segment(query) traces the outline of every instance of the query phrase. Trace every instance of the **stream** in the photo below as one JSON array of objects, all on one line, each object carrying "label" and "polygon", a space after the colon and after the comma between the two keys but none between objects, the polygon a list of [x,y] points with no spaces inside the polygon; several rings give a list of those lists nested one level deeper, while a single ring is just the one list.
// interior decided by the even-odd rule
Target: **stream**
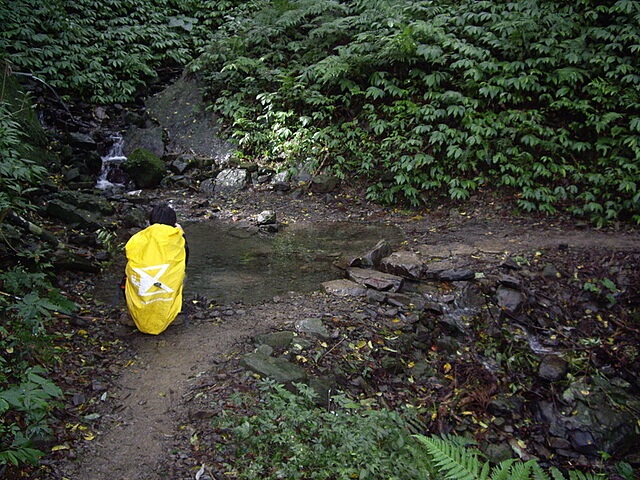
[{"label": "stream", "polygon": [[349,222],[302,222],[283,226],[278,233],[266,233],[250,228],[213,220],[205,222],[184,225],[185,233],[189,243],[190,257],[185,284],[185,298],[202,295],[211,301],[221,304],[236,302],[255,304],[292,291],[302,293],[321,289],[322,282],[345,277],[341,267],[349,259],[363,254],[373,248],[379,240],[383,238],[396,245],[401,241],[401,232],[395,227],[382,224],[364,224]]}]

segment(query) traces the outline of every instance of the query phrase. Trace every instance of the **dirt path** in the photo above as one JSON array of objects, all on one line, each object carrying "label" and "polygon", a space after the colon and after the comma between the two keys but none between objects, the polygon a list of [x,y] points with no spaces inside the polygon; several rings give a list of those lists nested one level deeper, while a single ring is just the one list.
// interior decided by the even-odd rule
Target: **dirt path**
[{"label": "dirt path", "polygon": [[[160,336],[147,336],[122,326],[122,338],[135,353],[135,360],[127,366],[107,392],[105,403],[111,408],[103,417],[94,441],[88,442],[75,463],[63,466],[64,478],[71,480],[124,480],[143,479],[150,480],[195,478],[199,465],[192,461],[190,476],[176,477],[174,472],[164,470],[167,458],[175,446],[175,438],[180,428],[179,419],[187,415],[184,397],[203,374],[210,370],[213,364],[220,362],[249,343],[256,334],[287,325],[304,314],[323,315],[323,308],[335,309],[338,299],[330,299],[331,305],[323,306],[317,296],[309,295],[282,299],[256,306],[230,306],[226,316],[192,322],[188,325],[173,325]],[[514,219],[496,218],[481,218],[470,215],[456,216],[386,217],[378,211],[372,219],[393,222],[401,227],[410,245],[418,249],[422,246],[442,246],[452,254],[486,254],[496,259],[505,254],[545,248],[588,248],[608,250],[640,251],[640,235],[636,232],[608,232],[589,229],[569,229],[565,226]],[[271,197],[248,204],[244,215],[248,217],[266,206],[282,210],[281,221],[294,221],[298,218],[318,217],[324,219],[365,219],[363,207],[353,214],[324,205],[301,203],[278,204],[283,200]],[[189,208],[187,202],[178,207]]]},{"label": "dirt path", "polygon": [[257,325],[250,315],[237,315],[229,322],[207,322],[195,324],[172,326],[160,336],[151,336],[140,334],[122,326],[123,337],[136,352],[134,360],[108,390],[109,402],[113,409],[110,415],[106,415],[102,427],[96,438],[81,455],[80,461],[70,467],[64,476],[72,480],[92,479],[97,480],[170,479],[157,469],[174,444],[172,437],[178,429],[176,411],[180,409],[183,396],[198,377],[209,369],[211,364],[231,353],[238,343],[274,326],[274,322],[264,319]]}]

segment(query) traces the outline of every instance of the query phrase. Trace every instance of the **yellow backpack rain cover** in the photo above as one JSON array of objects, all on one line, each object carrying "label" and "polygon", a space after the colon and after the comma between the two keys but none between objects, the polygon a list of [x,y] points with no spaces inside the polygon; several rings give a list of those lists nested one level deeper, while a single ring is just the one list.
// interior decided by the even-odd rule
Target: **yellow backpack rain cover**
[{"label": "yellow backpack rain cover", "polygon": [[185,240],[181,228],[162,224],[154,224],[132,236],[125,246],[125,251],[128,262],[125,269],[126,277],[125,295],[129,311],[137,327],[141,332],[156,335],[163,332],[181,311],[183,284],[185,276],[186,263]]}]

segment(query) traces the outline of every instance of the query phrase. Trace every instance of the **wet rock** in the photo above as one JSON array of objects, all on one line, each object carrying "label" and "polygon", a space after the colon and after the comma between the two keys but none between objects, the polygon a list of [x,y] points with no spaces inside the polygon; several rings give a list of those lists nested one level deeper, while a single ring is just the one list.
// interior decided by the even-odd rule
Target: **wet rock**
[{"label": "wet rock", "polygon": [[147,222],[147,214],[139,208],[130,208],[125,211],[122,217],[122,223],[125,228],[144,228]]},{"label": "wet rock", "polygon": [[361,296],[366,294],[367,289],[361,285],[355,282],[345,279],[339,279],[322,283],[324,290],[328,293],[339,296]]},{"label": "wet rock", "polygon": [[460,281],[473,280],[475,277],[475,272],[468,268],[463,268],[459,269],[453,269],[445,270],[439,273],[438,280],[451,282]]},{"label": "wet rock", "polygon": [[100,214],[109,215],[114,213],[114,205],[102,196],[73,191],[62,191],[55,194],[54,198],[58,199],[64,202],[90,212],[99,212]]},{"label": "wet rock", "polygon": [[598,454],[598,446],[591,432],[587,431],[580,430],[576,430],[570,433],[571,444],[574,450],[581,454],[594,456],[594,455]]},{"label": "wet rock", "polygon": [[95,231],[103,227],[100,217],[94,213],[81,209],[60,200],[55,199],[48,202],[46,209],[48,215],[70,225],[76,225],[80,228]]},{"label": "wet rock", "polygon": [[555,266],[548,264],[543,268],[542,274],[544,277],[549,279],[554,278],[559,278],[562,276]]},{"label": "wet rock", "polygon": [[338,187],[339,181],[337,177],[328,175],[321,174],[316,176],[311,180],[310,189],[312,192],[321,194],[334,192],[333,191]]},{"label": "wet rock", "polygon": [[165,153],[164,136],[164,130],[159,126],[152,126],[148,128],[140,128],[136,126],[133,126],[129,128],[124,137],[124,152],[126,157],[137,148],[142,148],[151,152],[161,158]]},{"label": "wet rock", "polygon": [[524,400],[517,396],[502,394],[492,399],[487,406],[487,411],[493,415],[505,418],[517,419],[521,417],[523,412]]},{"label": "wet rock", "polygon": [[199,191],[206,194],[213,195],[215,191],[215,188],[216,182],[215,178],[209,178],[202,181],[199,186]]},{"label": "wet rock", "polygon": [[[423,258],[430,259],[445,259],[451,257],[451,249],[449,245],[419,245],[417,248],[419,253]],[[429,265],[431,269],[431,264],[429,264]]]},{"label": "wet rock", "polygon": [[330,408],[331,398],[338,393],[338,388],[336,380],[331,377],[324,377],[310,376],[306,384],[317,394],[316,403],[326,408]]},{"label": "wet rock", "polygon": [[208,111],[200,93],[203,89],[195,76],[184,75],[165,90],[146,100],[146,106],[149,113],[166,133],[166,143],[165,148],[167,153],[193,153],[197,155],[216,159],[219,164],[229,157],[232,147],[219,136],[219,127],[216,117]]},{"label": "wet rock", "polygon": [[455,295],[454,302],[459,310],[465,310],[469,313],[477,313],[482,308],[486,306],[486,300],[480,288],[475,283],[468,281],[454,283],[457,288]]},{"label": "wet rock", "polygon": [[89,135],[84,133],[73,132],[69,134],[69,139],[68,137],[69,144],[75,147],[87,150],[91,150],[97,147],[96,141]]},{"label": "wet rock", "polygon": [[255,340],[257,344],[265,344],[270,346],[275,349],[288,348],[292,342],[295,335],[294,332],[288,331],[279,331],[257,336]]},{"label": "wet rock", "polygon": [[550,381],[558,381],[564,378],[568,369],[568,364],[563,358],[557,355],[544,355],[541,360],[538,371],[539,376],[544,379]]},{"label": "wet rock", "polygon": [[276,224],[276,212],[269,210],[265,210],[258,214],[256,218],[256,222],[259,226]]},{"label": "wet rock", "polygon": [[520,292],[516,290],[502,286],[499,286],[496,293],[496,300],[499,307],[505,310],[510,313],[514,313],[518,311],[523,304],[525,300],[525,296]]},{"label": "wet rock", "polygon": [[455,269],[457,263],[452,260],[438,260],[436,261],[428,262],[426,266],[426,270],[424,276],[425,279],[432,280],[440,280],[441,273],[447,271]]},{"label": "wet rock", "polygon": [[510,445],[504,441],[500,443],[494,443],[488,444],[482,448],[483,451],[491,461],[495,463],[499,463],[505,461],[514,457],[514,453]]},{"label": "wet rock", "polygon": [[96,274],[101,272],[101,265],[97,260],[70,252],[61,250],[59,250],[52,254],[51,263],[58,271],[63,270],[78,272],[86,272]]},{"label": "wet rock", "polygon": [[386,300],[389,304],[400,308],[404,311],[409,311],[413,310],[422,311],[424,310],[427,303],[423,296],[419,295],[414,295],[399,293],[389,293]]},{"label": "wet rock", "polygon": [[522,282],[519,278],[509,275],[503,275],[498,278],[499,284],[511,289],[520,290],[522,286]]},{"label": "wet rock", "polygon": [[290,183],[288,182],[273,182],[272,185],[272,189],[277,192],[289,192],[292,188]]},{"label": "wet rock", "polygon": [[387,298],[388,295],[384,292],[379,291],[371,289],[366,289],[366,292],[367,300],[372,303],[382,303],[386,302]]},{"label": "wet rock", "polygon": [[382,259],[379,266],[379,269],[384,272],[410,279],[417,280],[422,278],[426,270],[426,265],[420,256],[414,252],[406,251],[397,251]]},{"label": "wet rock", "polygon": [[361,257],[357,257],[350,262],[349,266],[354,267],[365,267],[363,268],[372,267],[377,267],[383,259],[392,253],[391,245],[387,240],[383,239],[378,242],[374,248]]},{"label": "wet rock", "polygon": [[347,271],[348,278],[353,281],[364,286],[376,289],[375,290],[396,292],[401,289],[404,281],[401,277],[374,270],[358,268],[349,268]]},{"label": "wet rock", "polygon": [[[540,401],[538,405],[540,419],[547,424],[550,435],[557,438],[553,444],[566,448],[566,442],[570,442],[572,449],[583,455],[596,456],[602,451],[612,454],[624,454],[638,445],[640,438],[634,427],[635,419],[633,412],[640,408],[640,401],[632,393],[613,385],[603,378],[595,377],[589,380],[583,379],[574,382],[563,392],[561,402]],[[562,453],[570,456],[571,452],[562,448]]]},{"label": "wet rock", "polygon": [[511,258],[506,258],[505,260],[501,262],[500,267],[501,267],[508,270],[520,270],[523,268],[516,261]]},{"label": "wet rock", "polygon": [[248,174],[246,170],[237,168],[223,169],[218,175],[215,180],[214,193],[217,194],[226,194],[242,190],[247,186],[248,178]]},{"label": "wet rock", "polygon": [[162,160],[155,154],[150,151],[143,148],[136,148],[129,155],[122,165],[123,169],[129,177],[133,180],[137,187],[143,189],[158,186],[164,177],[166,172],[166,166]]},{"label": "wet rock", "polygon": [[305,318],[295,322],[295,326],[297,331],[302,334],[317,338],[321,340],[327,340],[331,338],[331,334],[330,333],[320,318]]},{"label": "wet rock", "polygon": [[241,361],[242,366],[265,377],[267,377],[279,383],[286,384],[290,384],[296,382],[301,382],[305,380],[307,376],[305,370],[299,366],[281,358],[269,356],[259,352],[254,352],[244,356]]},{"label": "wet rock", "polygon": [[184,174],[188,169],[196,164],[196,162],[186,156],[181,156],[173,160],[169,164],[170,170],[176,173],[180,174]]}]

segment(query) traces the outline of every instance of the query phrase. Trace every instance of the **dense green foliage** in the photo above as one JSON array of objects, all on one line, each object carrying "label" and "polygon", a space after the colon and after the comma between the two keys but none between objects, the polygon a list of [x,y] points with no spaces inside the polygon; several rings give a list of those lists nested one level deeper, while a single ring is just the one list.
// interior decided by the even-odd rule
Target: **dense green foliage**
[{"label": "dense green foliage", "polygon": [[[44,260],[46,253],[34,247],[31,251],[16,252],[16,266],[8,269],[5,265],[0,275],[0,383],[0,465],[36,462],[41,454],[33,445],[33,441],[44,439],[51,434],[49,424],[56,400],[62,396],[60,389],[47,378],[47,371],[54,356],[52,338],[47,329],[47,325],[54,311],[62,310],[71,311],[74,307],[51,284],[51,265]],[[26,132],[16,118],[20,116],[21,110],[31,108],[28,102],[16,105],[6,100],[2,89],[0,101],[0,224],[9,210],[20,214],[34,207],[28,197],[44,180],[47,169],[24,157]],[[6,240],[7,230],[3,230],[3,240]]]},{"label": "dense green foliage", "polygon": [[8,209],[21,210],[26,209],[28,202],[25,197],[42,181],[46,172],[45,168],[24,157],[20,152],[24,149],[23,132],[17,121],[13,118],[13,114],[5,103],[0,102],[0,221]]},{"label": "dense green foliage", "polygon": [[255,415],[245,418],[236,418],[232,412],[225,413],[215,421],[220,428],[230,428],[233,435],[235,463],[229,466],[232,477],[246,479],[352,479],[430,479],[427,470],[428,464],[409,432],[404,427],[406,423],[399,414],[385,410],[371,410],[365,409],[343,397],[335,397],[333,412],[317,406],[317,394],[307,386],[299,385],[299,395],[290,392],[279,385],[266,381],[261,386],[261,402]]},{"label": "dense green foliage", "polygon": [[0,50],[7,53],[15,71],[34,75],[58,91],[77,98],[82,98],[98,103],[130,102],[156,77],[159,70],[166,67],[181,67],[191,60],[196,51],[205,44],[206,38],[222,19],[225,12],[239,2],[231,0],[151,0],[147,1],[125,0],[111,0],[96,2],[92,0],[62,1],[19,0],[4,3],[0,9]]},{"label": "dense green foliage", "polygon": [[263,381],[260,385],[260,400],[256,406],[250,398],[243,400],[245,408],[255,409],[249,418],[235,408],[226,410],[213,422],[220,430],[228,432],[226,442],[233,450],[234,465],[227,465],[230,478],[249,479],[324,479],[328,480],[369,479],[451,479],[462,480],[515,479],[562,480],[568,479],[593,480],[607,477],[569,470],[567,477],[556,468],[551,468],[548,473],[534,459],[525,462],[514,459],[506,460],[496,465],[480,460],[480,455],[472,442],[461,437],[427,437],[421,434],[411,435],[412,430],[424,428],[408,411],[403,415],[383,409],[371,409],[340,395],[333,397],[330,410],[317,404],[317,393],[301,383],[296,394],[273,382]]},{"label": "dense green foliage", "polygon": [[[15,464],[35,462],[42,453],[33,447],[33,441],[47,439],[52,433],[49,425],[57,399],[62,398],[62,391],[47,378],[47,372],[55,358],[52,336],[47,327],[54,311],[73,311],[74,305],[63,297],[57,289],[52,288],[49,276],[41,270],[46,270],[47,265],[40,265],[30,272],[20,267],[0,273],[0,314],[3,320],[0,326],[0,419],[0,466],[7,463]],[[33,253],[30,259],[32,264],[38,254]],[[30,292],[22,297],[22,292]]]},{"label": "dense green foliage", "polygon": [[368,181],[370,198],[390,202],[407,201],[417,206],[435,194],[444,193],[454,199],[466,199],[473,191],[486,187],[514,194],[521,209],[553,213],[562,208],[602,224],[617,218],[640,220],[640,193],[637,182],[640,154],[640,2],[629,0],[610,2],[581,1],[568,3],[545,1],[360,0],[355,2],[299,0],[295,1],[262,2],[262,10],[226,24],[194,66],[206,80],[215,109],[233,128],[233,134],[245,155],[287,160],[296,166],[311,160],[317,165],[331,166],[342,177],[358,176]]}]

